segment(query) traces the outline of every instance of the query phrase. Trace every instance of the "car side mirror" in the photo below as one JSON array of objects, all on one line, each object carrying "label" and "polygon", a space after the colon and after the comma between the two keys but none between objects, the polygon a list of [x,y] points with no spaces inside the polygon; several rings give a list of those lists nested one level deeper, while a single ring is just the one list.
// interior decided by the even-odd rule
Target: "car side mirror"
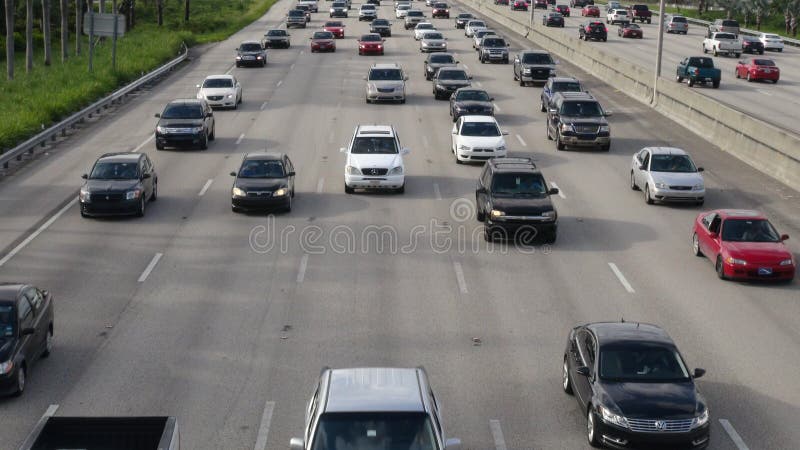
[{"label": "car side mirror", "polygon": [[645,170],[647,170],[647,166],[644,164],[640,164],[639,166],[639,170],[647,171]]},{"label": "car side mirror", "polygon": [[460,450],[461,448],[461,440],[456,438],[450,438],[446,440],[445,445],[445,450]]},{"label": "car side mirror", "polygon": [[198,84],[197,83],[196,88],[200,88],[201,86],[202,85]]},{"label": "car side mirror", "polygon": [[697,172],[704,172],[704,168],[702,167],[698,167],[697,170]]},{"label": "car side mirror", "polygon": [[505,130],[503,130],[502,129],[501,134],[505,136],[505,135],[509,135],[509,132]]},{"label": "car side mirror", "polygon": [[613,112],[611,111],[605,111],[604,114],[605,117],[609,117],[613,115]]},{"label": "car side mirror", "polygon": [[460,63],[460,61],[455,61],[456,64]]},{"label": "car side mirror", "polygon": [[489,101],[493,102],[495,100],[494,97],[490,97],[489,100]]},{"label": "car side mirror", "polygon": [[153,176],[149,173],[144,173],[146,174],[143,174],[141,178],[142,180],[147,179],[149,179]]},{"label": "car side mirror", "polygon": [[84,179],[88,179],[88,174],[85,174],[85,173],[81,175],[81,178]]},{"label": "car side mirror", "polygon": [[552,188],[548,190],[548,195],[555,195],[559,194],[559,189],[557,188]]},{"label": "car side mirror", "polygon": [[291,438],[290,441],[290,450],[304,450],[304,443],[303,439],[299,438]]},{"label": "car side mirror", "polygon": [[236,177],[237,173],[236,175],[236,172],[232,172],[234,171],[230,172],[230,176]]},{"label": "car side mirror", "polygon": [[35,330],[36,329],[28,327],[30,328],[25,328],[21,330],[21,336],[29,335],[33,335],[35,332]]},{"label": "car side mirror", "polygon": [[474,76],[470,75],[468,77],[470,80],[474,78],[472,77]]},{"label": "car side mirror", "polygon": [[286,174],[287,177],[291,177],[295,176],[295,172],[293,171],[291,171]]},{"label": "car side mirror", "polygon": [[213,117],[213,112],[208,112],[206,115],[206,117]]},{"label": "car side mirror", "polygon": [[409,77],[408,76],[404,76],[404,81],[408,81],[409,79]]},{"label": "car side mirror", "polygon": [[314,37],[309,37],[309,40],[312,40],[313,38]]},{"label": "car side mirror", "polygon": [[406,155],[410,153],[410,149],[406,147],[403,147],[401,150],[401,154]]},{"label": "car side mirror", "polygon": [[576,372],[581,375],[588,377],[590,374],[590,370],[588,367],[584,366],[579,366],[581,367],[576,368]]},{"label": "car side mirror", "polygon": [[706,371],[705,369],[699,368],[695,368],[693,372],[693,378],[699,378],[705,375]]},{"label": "car side mirror", "polygon": [[341,147],[340,150],[341,153],[346,153],[347,151],[348,150],[344,147]]},{"label": "car side mirror", "polygon": [[788,234],[784,234],[782,235],[781,236],[781,241],[784,241],[789,239],[789,235]]},{"label": "car side mirror", "polygon": [[155,115],[154,113],[154,117],[159,118],[161,117],[161,114],[160,113],[156,113]]}]

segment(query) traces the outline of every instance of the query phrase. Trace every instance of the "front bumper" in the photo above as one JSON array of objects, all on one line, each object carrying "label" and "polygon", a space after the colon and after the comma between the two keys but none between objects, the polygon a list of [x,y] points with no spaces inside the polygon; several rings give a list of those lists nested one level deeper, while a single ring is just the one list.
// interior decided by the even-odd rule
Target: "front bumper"
[{"label": "front bumper", "polygon": [[525,82],[546,82],[551,77],[555,76],[555,72],[552,72],[548,69],[540,70],[542,69],[534,69],[527,73],[523,71],[520,76],[521,80]]},{"label": "front bumper", "polygon": [[495,158],[503,158],[507,156],[507,150],[499,150],[486,148],[482,149],[475,148],[470,150],[466,150],[456,149],[456,156],[459,161],[469,162],[480,161],[484,161]]},{"label": "front bumper", "polygon": [[209,106],[213,108],[224,107],[233,107],[236,105],[236,101],[235,97],[229,98],[226,96],[219,100],[212,100],[207,97],[205,99]]},{"label": "front bumper", "polygon": [[156,141],[160,146],[167,147],[191,147],[200,146],[204,140],[205,135],[201,132],[196,134],[156,134]]},{"label": "front bumper", "polygon": [[786,266],[781,266],[777,264],[763,264],[749,263],[745,266],[741,265],[734,265],[724,262],[723,265],[726,277],[733,279],[745,280],[784,281],[789,281],[793,279],[796,271],[796,267],[792,265]]},{"label": "front bumper", "polygon": [[381,47],[382,48],[373,47],[371,47],[366,48],[359,48],[359,53],[364,54],[383,54],[385,50]]},{"label": "front bumper", "polygon": [[345,11],[332,11],[334,12],[330,12],[329,17],[332,18],[348,18],[348,13]]},{"label": "front bumper", "polygon": [[335,44],[312,44],[311,46],[311,50],[316,51],[334,51],[337,49],[336,48]]},{"label": "front bumper", "polygon": [[367,98],[371,101],[400,101],[405,99],[405,92],[402,90],[392,90],[391,92],[369,91],[367,93]]},{"label": "front bumper", "polygon": [[486,231],[496,239],[508,240],[513,239],[549,236],[553,236],[557,234],[557,220],[553,220],[536,217],[516,216],[502,216],[494,218],[487,214],[485,223]]},{"label": "front bumper", "polygon": [[91,202],[86,202],[80,201],[80,209],[83,214],[89,216],[104,216],[127,215],[138,214],[140,199],[128,200],[115,200],[105,201],[94,199],[99,194],[94,194]]},{"label": "front bumper", "polygon": [[481,58],[484,58],[489,61],[508,61],[509,57],[508,53],[506,52],[500,53],[482,52],[481,54]]},{"label": "front bumper", "polygon": [[708,444],[710,436],[710,428],[708,424],[688,432],[658,432],[652,433],[636,432],[606,424],[597,418],[596,423],[596,433],[604,444],[612,448],[622,449],[635,448],[657,449],[694,448],[704,448]]},{"label": "front bumper", "polygon": [[444,87],[435,86],[435,91],[437,96],[443,96],[448,98],[458,89],[465,86],[442,86]]},{"label": "front bumper", "polygon": [[404,175],[389,175],[379,176],[353,175],[345,174],[345,182],[346,186],[352,188],[381,190],[390,189],[398,189],[404,186],[405,180]]},{"label": "front bumper", "polygon": [[259,66],[263,64],[266,64],[266,60],[265,58],[259,59],[246,59],[242,58],[244,59],[236,60],[236,65],[239,66]]},{"label": "front bumper", "polygon": [[580,147],[593,147],[610,145],[611,141],[610,136],[582,135],[571,134],[567,135],[562,134],[561,139],[563,143],[569,146]]},{"label": "front bumper", "polygon": [[446,43],[442,45],[421,45],[420,47],[421,51],[430,53],[431,52],[444,52],[448,51]]},{"label": "front bumper", "polygon": [[374,15],[359,15],[359,21],[365,21],[363,20],[370,21],[374,20],[374,19],[378,16]]},{"label": "front bumper", "polygon": [[254,197],[232,197],[231,202],[233,207],[244,210],[262,210],[287,207],[290,203],[290,195],[286,195],[281,197],[260,197],[262,196]]},{"label": "front bumper", "polygon": [[699,190],[678,190],[666,188],[661,189],[653,187],[651,190],[651,195],[654,200],[665,202],[694,202],[703,201],[705,196],[705,189]]}]

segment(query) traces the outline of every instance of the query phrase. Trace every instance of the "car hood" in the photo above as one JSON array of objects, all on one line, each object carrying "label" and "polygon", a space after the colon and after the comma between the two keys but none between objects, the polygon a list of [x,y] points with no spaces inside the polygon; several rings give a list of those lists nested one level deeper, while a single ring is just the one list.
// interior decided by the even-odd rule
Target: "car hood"
[{"label": "car hood", "polygon": [[730,255],[738,259],[743,259],[749,263],[756,263],[772,264],[792,257],[792,255],[783,242],[740,242],[724,241],[723,244]]},{"label": "car hood", "polygon": [[655,183],[664,183],[668,185],[691,186],[703,183],[703,179],[699,172],[684,173],[662,172],[652,172],[651,170],[650,175]]},{"label": "car hood", "polygon": [[84,184],[85,188],[91,193],[106,192],[111,192],[128,191],[136,188],[139,184],[139,180],[97,180],[89,179]]},{"label": "car hood", "polygon": [[390,28],[390,25],[380,24],[373,24],[372,23],[371,28],[376,29],[386,29]]},{"label": "car hood", "polygon": [[165,119],[161,118],[158,123],[158,126],[165,127],[179,128],[183,128],[198,127],[203,125],[203,119],[198,118],[196,119],[187,119],[181,118],[169,119]]},{"label": "car hood", "polygon": [[392,80],[378,80],[372,81],[371,79],[368,83],[375,86],[377,88],[400,88],[404,85],[402,81]]},{"label": "car hood", "polygon": [[603,125],[607,125],[607,122],[604,117],[600,116],[565,116],[561,115],[563,123],[578,124],[583,124],[587,125],[590,124]]},{"label": "car hood", "polygon": [[615,382],[604,382],[602,386],[603,392],[600,399],[605,403],[615,404],[617,408],[626,418],[655,419],[678,419],[693,418],[698,409],[699,397],[693,382],[655,383]]},{"label": "car hood", "polygon": [[503,136],[476,137],[475,136],[459,136],[459,145],[467,145],[471,147],[486,148],[496,148],[500,146],[505,146],[505,142]]},{"label": "car hood", "polygon": [[264,53],[263,51],[249,51],[245,52],[239,52],[239,55],[242,56],[256,56],[260,55]]},{"label": "car hood", "polygon": [[528,215],[526,216],[540,215],[545,212],[554,210],[551,200],[548,196],[540,197],[535,197],[530,196],[526,197],[518,197],[514,198],[506,197],[492,197],[492,204],[493,208],[503,211],[507,215]]},{"label": "car hood", "polygon": [[551,64],[531,64],[523,63],[522,66],[525,69],[551,69],[549,70],[555,69],[555,65]]},{"label": "car hood", "polygon": [[351,154],[348,155],[348,160],[347,164],[360,169],[367,168],[392,168],[402,164],[402,157],[398,154]]},{"label": "car hood", "polygon": [[428,67],[435,69],[438,69],[444,67],[455,67],[458,65],[454,63],[428,63]]},{"label": "car hood", "polygon": [[339,32],[343,30],[344,28],[345,27],[333,26],[327,26],[323,28],[324,31],[335,32]]},{"label": "car hood", "polygon": [[432,44],[444,44],[446,41],[443,39],[422,39],[422,43],[425,44],[429,45]]},{"label": "car hood", "polygon": [[286,178],[236,178],[234,185],[246,191],[253,190],[268,190],[273,191],[288,185]]},{"label": "car hood", "polygon": [[234,93],[234,88],[201,88],[200,93],[207,96],[222,96]]},{"label": "car hood", "polygon": [[491,102],[481,101],[467,100],[465,101],[457,101],[453,104],[458,107],[469,109],[493,109],[493,105]]}]

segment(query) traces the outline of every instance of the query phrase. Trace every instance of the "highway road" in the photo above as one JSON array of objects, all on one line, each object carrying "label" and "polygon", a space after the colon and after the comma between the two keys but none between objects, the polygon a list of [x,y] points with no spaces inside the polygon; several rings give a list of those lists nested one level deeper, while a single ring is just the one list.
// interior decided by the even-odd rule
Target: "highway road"
[{"label": "highway road", "polygon": [[[767,52],[763,55],[742,54],[740,58],[724,56],[714,57],[715,65],[722,70],[722,83],[718,89],[700,85],[693,88],[699,94],[711,97],[731,107],[796,134],[800,134],[800,126],[795,118],[800,107],[800,49],[787,45],[783,52]],[[643,31],[643,39],[623,39],[617,35],[618,25],[608,25],[608,42],[589,41],[590,45],[606,53],[637,64],[653,73],[655,69],[658,33],[657,15],[651,24],[640,24]],[[702,55],[702,44],[707,29],[700,25],[690,24],[688,35],[665,34],[662,61],[662,76],[674,80],[677,63],[686,57]],[[752,57],[773,59],[781,71],[781,78],[778,84],[767,82],[756,82],[750,83],[743,79],[736,79],[734,73],[738,60]],[[574,8],[562,28],[553,27],[545,28],[541,22],[544,9],[537,9],[534,13],[534,28],[550,34],[562,33],[577,40],[579,25],[587,19],[580,16],[580,8]],[[506,15],[527,24],[529,20],[529,12],[513,11],[502,5],[496,8]],[[600,5],[601,13],[600,19],[605,24],[605,5]]]},{"label": "highway road", "polygon": [[[798,440],[800,335],[796,327],[800,284],[767,285],[721,282],[708,261],[690,255],[690,226],[699,209],[685,206],[649,206],[627,186],[630,155],[647,145],[671,145],[687,149],[706,171],[706,207],[758,208],[768,214],[797,256],[800,249],[800,194],[767,177],[563,60],[559,71],[580,78],[614,115],[610,118],[613,140],[611,152],[559,151],[544,135],[544,117],[538,110],[539,89],[514,84],[510,65],[482,65],[452,20],[435,20],[477,85],[494,95],[511,154],[535,156],[547,180],[559,186],[559,242],[531,250],[499,245],[488,249],[469,207],[480,167],[456,165],[449,150],[451,125],[446,102],[433,100],[416,41],[396,22],[384,56],[358,57],[354,37],[369,28],[352,17],[335,54],[310,54],[306,39],[328,16],[316,13],[307,30],[292,30],[292,48],[270,51],[266,68],[231,68],[238,41],[258,38],[268,28],[278,26],[293,2],[282,0],[262,18],[222,43],[200,49],[190,62],[162,82],[0,179],[0,281],[24,281],[49,289],[56,297],[56,343],[53,355],[32,368],[25,396],[0,400],[2,448],[15,448],[50,405],[59,405],[56,415],[173,415],[179,418],[184,449],[282,449],[302,430],[305,405],[322,366],[425,366],[443,406],[448,435],[463,439],[465,449],[587,449],[584,418],[574,399],[561,392],[561,360],[568,329],[583,322],[620,319],[658,323],[672,335],[690,365],[709,370],[698,382],[712,413],[712,449],[793,448]],[[82,219],[74,202],[81,178],[99,154],[111,151],[147,151],[159,171],[159,198],[141,219]],[[239,110],[217,112],[217,139],[207,151],[156,151],[152,139],[156,114],[170,99],[195,96],[195,86],[204,76],[230,70],[244,85],[244,103]],[[358,123],[394,124],[408,148],[406,194],[344,194],[344,157],[340,152]],[[280,215],[232,214],[230,207],[231,176],[244,153],[266,149],[289,153],[298,172],[294,211]],[[365,105],[363,77],[372,62],[399,62],[410,75],[407,104]],[[397,249],[360,238],[374,224],[397,234]],[[528,45],[506,30],[515,51]],[[354,251],[341,251],[348,234],[356,239]],[[734,441],[719,420],[728,420],[740,441]],[[389,18],[391,4],[379,8]]]}]

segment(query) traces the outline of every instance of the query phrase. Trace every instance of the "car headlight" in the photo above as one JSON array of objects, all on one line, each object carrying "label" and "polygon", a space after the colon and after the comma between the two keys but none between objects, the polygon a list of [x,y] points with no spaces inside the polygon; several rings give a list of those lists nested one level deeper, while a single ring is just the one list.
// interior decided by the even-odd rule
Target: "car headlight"
[{"label": "car headlight", "polygon": [[556,218],[557,214],[555,210],[549,210],[551,211],[546,211],[543,213],[542,214],[543,217],[552,218]]},{"label": "car headlight", "polygon": [[87,188],[84,187],[80,189],[79,196],[80,201],[88,203],[90,200],[91,195]]},{"label": "car headlight", "polygon": [[229,98],[229,99],[233,97],[233,94],[229,94],[225,96],[227,97],[225,98]]},{"label": "car headlight", "polygon": [[138,189],[137,189],[126,192],[126,200],[131,200],[138,199],[141,195],[142,191]]},{"label": "car headlight", "polygon": [[531,69],[530,68],[526,68],[522,71],[526,74],[530,74],[531,73]]},{"label": "car headlight", "polygon": [[241,56],[238,56],[237,54],[236,59],[237,60],[241,60]]},{"label": "car headlight", "polygon": [[573,128],[571,124],[562,124],[561,127],[561,131],[564,132],[570,132],[574,129]]},{"label": "car headlight", "polygon": [[692,424],[692,428],[696,428],[700,427],[704,425],[708,422],[709,418],[709,411],[707,407],[700,415],[694,418]]},{"label": "car headlight", "polygon": [[375,92],[377,90],[377,86],[375,84],[369,83],[368,84],[368,90],[371,92]]},{"label": "car headlight", "polygon": [[471,150],[471,147],[466,145],[462,145],[464,144],[460,145],[459,145],[458,149],[461,150],[467,151]]},{"label": "car headlight", "polygon": [[599,128],[599,132],[610,132],[610,129],[608,125],[601,125]]},{"label": "car headlight", "polygon": [[505,151],[506,149],[507,148],[503,145],[502,145],[498,147],[497,146],[496,151]]},{"label": "car headlight", "polygon": [[601,417],[604,422],[628,429],[629,426],[626,418],[621,415],[616,414],[612,412],[607,408],[602,406],[598,406],[598,410],[600,413]]},{"label": "car headlight", "polygon": [[346,169],[346,173],[352,175],[360,175],[362,174],[359,168],[352,166],[347,166]]},{"label": "car headlight", "polygon": [[779,264],[781,266],[788,266],[793,265],[793,261],[790,257],[789,259],[782,260]]},{"label": "car headlight", "polygon": [[263,59],[263,56],[259,55],[258,54],[257,59],[261,60],[259,59]]},{"label": "car headlight", "polygon": [[274,190],[273,196],[275,197],[279,197],[287,195],[289,192],[290,191],[286,188],[280,188],[275,191]]},{"label": "car headlight", "polygon": [[490,213],[491,216],[494,217],[500,217],[505,215],[505,213],[504,212],[500,210],[492,209]]},{"label": "car headlight", "polygon": [[156,131],[159,133],[165,133],[164,127],[163,127],[159,125],[156,127]]},{"label": "car headlight", "polygon": [[668,189],[668,185],[666,183],[660,182],[656,182],[655,185],[656,188],[661,189]]},{"label": "car headlight", "polygon": [[14,365],[13,361],[9,360],[0,364],[0,374],[4,375],[10,373],[13,369]]},{"label": "car headlight", "polygon": [[703,190],[704,188],[704,184],[702,183],[698,183],[693,186],[693,190],[697,191],[699,190]]},{"label": "car headlight", "polygon": [[389,170],[388,175],[399,175],[403,174],[403,167],[401,166],[397,166]]},{"label": "car headlight", "polygon": [[742,259],[737,259],[732,257],[728,257],[726,260],[727,263],[733,265],[747,265],[746,261]]},{"label": "car headlight", "polygon": [[437,89],[446,89],[446,87],[444,85],[440,84],[437,83],[436,86]]},{"label": "car headlight", "polygon": [[203,130],[203,126],[195,126],[197,127],[192,127],[192,132],[195,133],[201,133]]},{"label": "car headlight", "polygon": [[233,187],[232,192],[233,196],[236,197],[244,197],[246,196],[246,192],[242,189],[237,187]]}]

